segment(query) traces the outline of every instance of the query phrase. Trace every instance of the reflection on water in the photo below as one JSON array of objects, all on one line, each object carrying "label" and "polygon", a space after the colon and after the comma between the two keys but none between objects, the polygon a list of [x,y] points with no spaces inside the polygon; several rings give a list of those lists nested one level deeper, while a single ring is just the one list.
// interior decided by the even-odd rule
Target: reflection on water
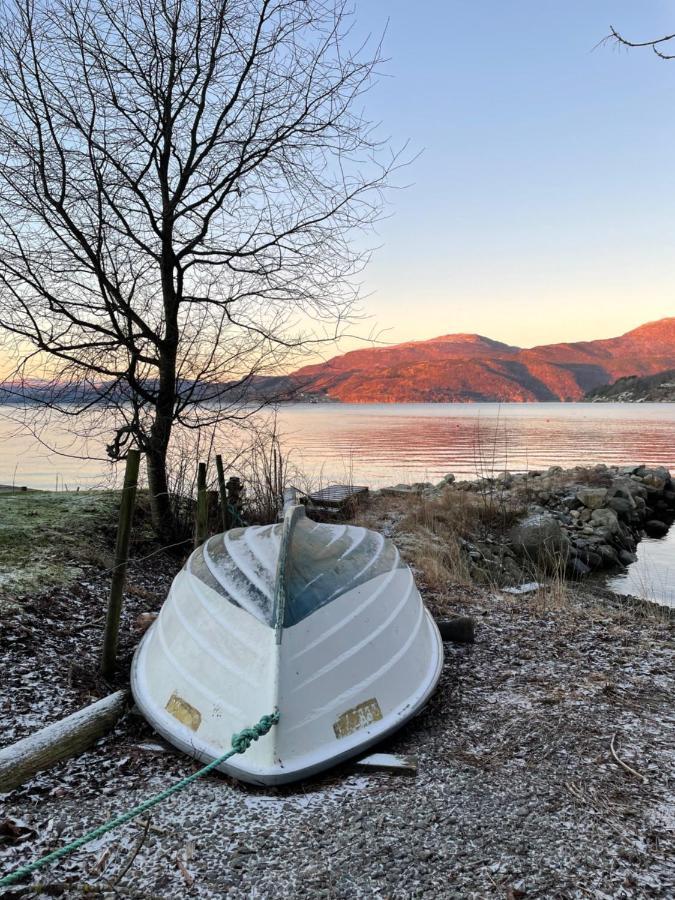
[{"label": "reflection on water", "polygon": [[649,463],[675,468],[675,404],[536,404],[395,404],[369,405],[290,405],[283,408],[279,417],[289,445],[297,448],[296,461],[307,472],[333,478],[352,470],[354,480],[374,486],[409,480],[437,480],[449,471],[467,478],[505,469],[519,470],[604,462],[610,464]]},{"label": "reflection on water", "polygon": [[[448,471],[467,478],[505,469],[520,470],[603,462],[621,464],[641,463],[665,465],[675,470],[675,404],[538,404],[292,404],[281,406],[278,418],[285,448],[292,451],[293,465],[312,479],[326,481],[349,479],[375,487],[400,481],[436,481]],[[26,484],[33,487],[54,488],[57,477],[68,486],[98,484],[110,476],[110,465],[105,461],[104,438],[90,440],[86,460],[76,458],[81,449],[74,440],[53,427],[51,435],[72,457],[55,455],[26,434],[18,434],[7,416],[12,411],[0,408],[0,483]],[[214,443],[219,450],[231,444],[226,425]]]},{"label": "reflection on water", "polygon": [[666,537],[660,539],[646,538],[642,540],[637,549],[637,561],[629,566],[627,571],[608,580],[608,587],[619,594],[635,596],[655,602],[675,607],[675,526],[672,526]]},{"label": "reflection on water", "polygon": [[[447,472],[470,478],[507,469],[520,470],[599,463],[664,465],[675,471],[675,404],[537,404],[291,404],[280,407],[278,421],[286,453],[290,452],[292,468],[303,472],[311,485],[347,479],[375,487],[402,481],[436,481]],[[105,435],[91,437],[87,447],[53,424],[47,437],[70,456],[57,455],[11,423],[16,411],[0,407],[0,484],[14,484],[40,488],[98,486],[109,483],[114,473],[105,456]],[[675,526],[667,538],[658,541],[646,538],[638,549],[639,561],[610,584],[611,589],[675,605]],[[224,425],[213,446],[227,457],[233,444],[232,430]]]}]

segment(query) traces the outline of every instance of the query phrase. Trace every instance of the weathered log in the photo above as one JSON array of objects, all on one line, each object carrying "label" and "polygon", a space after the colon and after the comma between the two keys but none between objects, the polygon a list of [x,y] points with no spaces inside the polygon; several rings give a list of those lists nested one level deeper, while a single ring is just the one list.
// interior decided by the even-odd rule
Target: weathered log
[{"label": "weathered log", "polygon": [[475,623],[473,618],[464,616],[459,616],[451,619],[438,621],[437,625],[443,641],[451,641],[459,643],[475,643]]},{"label": "weathered log", "polygon": [[112,694],[68,716],[5,748],[0,751],[0,793],[12,790],[39,771],[49,768],[61,761],[81,753],[110,730],[123,713],[127,705],[128,692],[123,690]]}]

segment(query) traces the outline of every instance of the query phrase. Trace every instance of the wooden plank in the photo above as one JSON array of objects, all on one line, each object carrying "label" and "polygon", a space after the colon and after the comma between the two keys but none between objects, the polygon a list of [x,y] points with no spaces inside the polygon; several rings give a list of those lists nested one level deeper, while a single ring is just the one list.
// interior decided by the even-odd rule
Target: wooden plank
[{"label": "wooden plank", "polygon": [[208,509],[206,485],[206,463],[200,462],[198,466],[197,493],[197,497],[194,546],[196,548],[202,545],[206,540],[208,536]]},{"label": "wooden plank", "polygon": [[222,519],[223,531],[227,531],[229,527],[227,491],[222,457],[219,453],[215,458],[216,462],[218,481],[218,487],[220,499],[221,515]]},{"label": "wooden plank", "polygon": [[340,507],[351,501],[361,499],[367,494],[369,490],[367,486],[357,486],[351,485],[338,484],[330,485],[308,495],[309,501],[313,504],[319,506]]},{"label": "wooden plank", "polygon": [[409,755],[402,755],[382,753],[375,753],[358,760],[355,764],[355,768],[361,771],[381,771],[393,774],[399,774],[413,776],[417,775],[417,757]]}]

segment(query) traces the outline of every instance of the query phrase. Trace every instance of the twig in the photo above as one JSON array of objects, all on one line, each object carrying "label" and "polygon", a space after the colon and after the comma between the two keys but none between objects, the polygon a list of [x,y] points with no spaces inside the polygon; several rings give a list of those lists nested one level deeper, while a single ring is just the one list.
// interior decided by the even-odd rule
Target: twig
[{"label": "twig", "polygon": [[142,847],[149,830],[151,819],[149,816],[145,821],[144,829],[135,846],[126,864],[110,883],[110,886],[114,889],[119,883],[129,870]]},{"label": "twig", "polygon": [[641,780],[645,784],[649,783],[647,777],[641,774],[619,758],[615,749],[614,745],[618,732],[615,732],[612,737],[610,744],[610,749],[613,757],[617,764],[623,768],[624,770]]}]

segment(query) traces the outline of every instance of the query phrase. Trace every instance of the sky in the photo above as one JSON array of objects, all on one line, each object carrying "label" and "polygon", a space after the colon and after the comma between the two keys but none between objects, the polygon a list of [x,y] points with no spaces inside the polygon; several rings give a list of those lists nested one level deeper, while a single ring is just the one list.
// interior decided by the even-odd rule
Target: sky
[{"label": "sky", "polygon": [[409,186],[390,195],[389,217],[378,225],[378,249],[364,276],[365,306],[375,325],[388,329],[385,340],[395,342],[457,332],[477,332],[518,346],[615,336],[647,321],[675,314],[675,62],[660,61],[652,52],[597,45],[613,25],[633,41],[675,31],[675,3],[657,0],[639,4],[625,0],[566,0],[565,4],[533,0],[356,0],[357,32],[379,34],[384,27],[385,76],[368,96],[366,110],[396,145],[409,139],[411,150],[422,154],[397,180]]},{"label": "sky", "polygon": [[[401,188],[390,192],[387,213],[372,241],[379,246],[363,277],[364,308],[370,318],[358,329],[364,335],[374,332],[390,343],[460,332],[479,333],[518,346],[615,336],[675,311],[675,62],[660,61],[649,49],[634,50],[599,44],[613,24],[630,39],[642,40],[675,31],[675,4],[670,0],[567,0],[563,3],[539,0],[353,0],[356,16],[353,40],[385,31],[383,76],[365,99],[366,111],[396,148],[409,141],[408,155],[418,157],[395,179]],[[363,345],[345,340],[339,350]],[[0,377],[9,365],[0,357]]]}]

